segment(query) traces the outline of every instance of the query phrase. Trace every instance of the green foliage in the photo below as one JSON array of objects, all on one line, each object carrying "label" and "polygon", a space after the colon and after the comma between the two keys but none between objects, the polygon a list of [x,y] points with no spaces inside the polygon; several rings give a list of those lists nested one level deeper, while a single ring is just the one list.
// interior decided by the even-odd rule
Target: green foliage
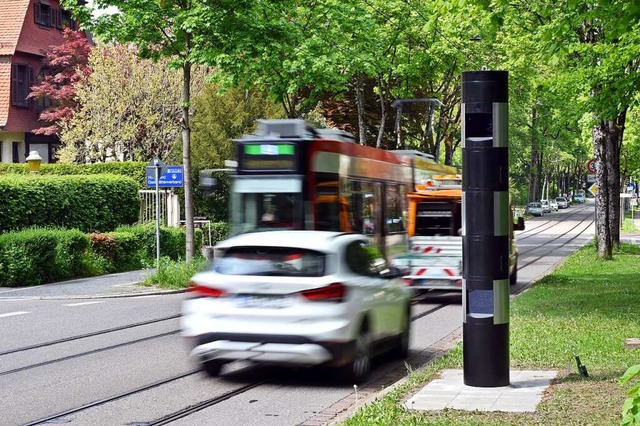
[{"label": "green foliage", "polygon": [[214,245],[218,242],[222,241],[228,238],[230,233],[231,227],[228,222],[216,222],[211,224],[212,232],[212,245]]},{"label": "green foliage", "polygon": [[[194,182],[197,188],[200,171],[204,169],[225,168],[224,161],[237,159],[232,139],[254,132],[257,118],[283,118],[282,107],[267,100],[267,95],[260,90],[248,90],[232,89],[221,91],[219,85],[207,84],[201,94],[194,97],[194,108],[195,114],[192,121],[191,152]],[[195,215],[216,221],[228,220],[229,180],[226,172],[216,172],[212,176],[219,180],[220,186],[212,191],[199,189],[194,195],[194,207]],[[182,157],[179,149],[175,157]]]},{"label": "green foliage", "polygon": [[0,235],[0,286],[19,286],[36,285],[48,282],[62,280],[86,275],[87,271],[83,260],[89,247],[89,238],[79,230],[39,229],[33,229],[8,233]]},{"label": "green foliage", "polygon": [[142,268],[143,264],[142,252],[143,242],[139,237],[133,233],[127,232],[113,232],[108,234],[94,233],[90,235],[92,252],[99,256],[104,260],[101,266],[107,273],[119,272],[138,269]]},{"label": "green foliage", "polygon": [[[146,187],[146,175],[145,168],[148,164],[144,162],[109,162],[105,163],[79,164],[62,164],[58,163],[52,164],[41,164],[39,175],[80,175],[109,174],[127,176],[135,180],[139,185],[141,189]],[[8,163],[0,163],[0,176],[6,174],[20,174],[24,175],[31,174],[26,164]]]},{"label": "green foliage", "polygon": [[[75,278],[140,269],[146,267],[155,266],[156,255],[155,244],[155,228],[153,224],[117,228],[115,232],[85,234],[78,230],[49,229],[33,228],[21,231],[0,234],[0,286],[29,286]],[[161,253],[168,259],[176,261],[184,257],[185,247],[185,229],[162,227],[161,232]],[[196,230],[196,247],[202,247],[202,230]]]},{"label": "green foliage", "polygon": [[56,237],[46,232],[32,229],[14,233],[0,234],[0,285],[9,287],[18,286],[38,285],[44,282],[48,282],[53,276],[53,267],[56,256]]},{"label": "green foliage", "polygon": [[621,425],[626,426],[635,426],[640,425],[640,364],[629,367],[619,381],[623,384],[629,383],[635,379],[634,385],[628,390],[627,395],[630,397],[625,400],[622,409],[622,417]]},{"label": "green foliage", "polygon": [[[156,255],[156,228],[154,223],[147,223],[147,224],[128,226],[123,226],[116,228],[114,235],[121,233],[125,233],[133,235],[140,244],[139,251],[139,255],[142,263],[150,266],[155,265]],[[162,256],[174,260],[184,258],[185,252],[185,230],[182,228],[166,227],[160,227],[160,251]],[[202,230],[196,228],[194,245],[197,249],[202,246]]]},{"label": "green foliage", "polygon": [[183,261],[174,261],[164,256],[161,260],[160,268],[151,276],[145,282],[145,284],[157,284],[164,288],[174,288],[179,289],[187,287],[190,278],[198,272],[204,269],[206,261],[203,257],[197,258],[188,263]]},{"label": "green foliage", "polygon": [[[117,153],[126,161],[150,159],[153,154],[165,159],[179,140],[181,129],[180,121],[182,110],[180,103],[182,92],[182,76],[180,72],[169,68],[167,59],[156,61],[139,58],[132,46],[116,44],[98,45],[89,56],[89,64],[93,71],[80,82],[76,98],[81,108],[64,127],[60,137],[64,147],[58,152],[62,162],[103,162],[113,157],[113,153]],[[204,69],[194,67],[191,90],[195,95],[204,83]]]},{"label": "green foliage", "polygon": [[20,230],[32,226],[74,228],[87,232],[96,230],[109,231],[120,225],[135,223],[138,218],[140,203],[138,192],[138,186],[134,180],[128,177],[112,175],[62,176],[34,176],[0,175],[0,199],[4,200],[0,206],[0,231]]},{"label": "green foliage", "polygon": [[80,277],[91,274],[87,271],[84,259],[90,248],[90,238],[85,234],[78,230],[69,230],[53,229],[45,231],[50,235],[53,235],[57,242],[55,250],[55,262],[53,266],[53,273],[52,280],[56,281]]}]

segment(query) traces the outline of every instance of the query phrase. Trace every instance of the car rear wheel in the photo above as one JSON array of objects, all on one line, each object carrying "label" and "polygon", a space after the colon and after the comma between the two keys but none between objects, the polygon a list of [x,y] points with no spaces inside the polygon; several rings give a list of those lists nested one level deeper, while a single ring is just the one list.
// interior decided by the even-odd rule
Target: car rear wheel
[{"label": "car rear wheel", "polygon": [[410,337],[411,310],[409,305],[406,311],[402,333],[398,337],[397,344],[392,350],[392,357],[399,359],[406,359],[409,351]]},{"label": "car rear wheel", "polygon": [[201,367],[206,374],[211,377],[216,377],[220,375],[224,363],[220,361],[216,360],[206,361],[202,362]]},{"label": "car rear wheel", "polygon": [[363,383],[368,377],[371,370],[371,336],[367,328],[363,328],[357,338],[354,353],[352,359],[346,364],[338,369],[338,376],[339,380],[348,383]]}]

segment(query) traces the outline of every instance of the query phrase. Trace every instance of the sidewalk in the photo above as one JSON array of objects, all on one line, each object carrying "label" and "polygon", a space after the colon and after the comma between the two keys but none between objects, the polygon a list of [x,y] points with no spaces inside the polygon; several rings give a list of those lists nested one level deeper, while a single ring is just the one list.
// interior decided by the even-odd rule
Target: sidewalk
[{"label": "sidewalk", "polygon": [[139,296],[177,293],[184,292],[184,289],[178,290],[167,290],[152,286],[145,286],[139,285],[156,269],[147,269],[78,279],[56,283],[52,283],[29,287],[0,287],[0,300],[5,299],[84,299],[105,298]]}]

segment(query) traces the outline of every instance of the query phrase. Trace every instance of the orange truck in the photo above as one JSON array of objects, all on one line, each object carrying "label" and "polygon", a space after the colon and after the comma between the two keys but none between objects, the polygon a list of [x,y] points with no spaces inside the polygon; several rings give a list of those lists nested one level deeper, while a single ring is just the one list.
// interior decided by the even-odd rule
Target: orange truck
[{"label": "orange truck", "polygon": [[[394,258],[394,265],[407,272],[404,278],[413,289],[420,290],[449,290],[458,291],[462,290],[462,195],[460,175],[438,175],[424,183],[416,186],[416,191],[408,194],[408,213],[407,228],[409,240],[409,250],[407,254]],[[510,269],[510,283],[515,285],[517,278],[517,262],[518,254],[513,230],[524,230],[524,220],[520,218],[511,228],[509,241],[511,246],[509,263]]]}]

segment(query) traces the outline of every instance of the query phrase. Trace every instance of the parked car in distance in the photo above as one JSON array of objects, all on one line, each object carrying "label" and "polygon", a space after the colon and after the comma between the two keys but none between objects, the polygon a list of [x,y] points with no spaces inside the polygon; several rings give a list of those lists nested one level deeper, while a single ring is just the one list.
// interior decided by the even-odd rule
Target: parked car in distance
[{"label": "parked car in distance", "polygon": [[575,202],[580,203],[585,203],[586,200],[584,192],[579,192],[575,194],[574,197]]},{"label": "parked car in distance", "polygon": [[540,202],[542,206],[543,210],[543,213],[551,213],[551,208],[550,204],[548,200],[541,200]]},{"label": "parked car in distance", "polygon": [[559,207],[558,208],[558,204],[555,199],[550,199],[552,200],[549,200],[551,210],[554,211],[558,211]]},{"label": "parked car in distance", "polygon": [[559,208],[564,209],[569,207],[569,205],[567,199],[564,197],[556,197],[556,199],[555,199],[558,204]]},{"label": "parked car in distance", "polygon": [[541,203],[537,202],[530,202],[527,206],[525,213],[529,214],[533,216],[544,216],[544,211]]},{"label": "parked car in distance", "polygon": [[183,302],[181,322],[182,335],[191,339],[194,348],[191,354],[198,360],[203,370],[211,376],[219,375],[224,364],[237,360],[300,366],[328,365],[338,372],[339,379],[354,383],[365,380],[370,370],[372,356],[388,349],[401,359],[407,356],[409,341],[412,291],[401,281],[401,270],[388,265],[381,253],[364,235],[322,231],[272,231],[238,235],[220,243],[215,248],[215,259],[209,269],[194,276],[190,283],[190,297]]}]

